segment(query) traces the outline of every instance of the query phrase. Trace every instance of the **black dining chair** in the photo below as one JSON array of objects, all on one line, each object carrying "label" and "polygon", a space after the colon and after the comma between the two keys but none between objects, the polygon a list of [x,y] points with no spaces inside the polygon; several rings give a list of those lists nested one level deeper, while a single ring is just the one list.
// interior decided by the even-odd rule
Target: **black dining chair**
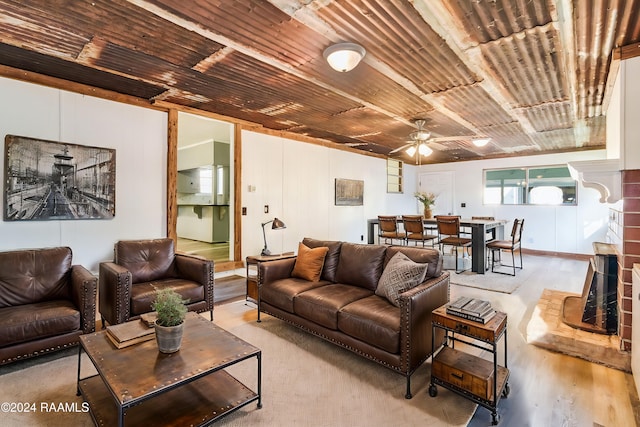
[{"label": "black dining chair", "polygon": [[451,216],[437,215],[436,219],[438,230],[440,250],[444,253],[444,246],[450,246],[455,247],[455,253],[456,263],[455,265],[456,273],[461,273],[467,269],[459,270],[458,267],[458,248],[463,248],[463,249],[471,247],[472,241],[470,238],[460,237],[460,216]]},{"label": "black dining chair", "polygon": [[424,248],[426,242],[431,240],[431,247],[435,246],[435,243],[438,238],[438,235],[429,234],[425,228],[422,215],[403,215],[402,220],[404,227],[406,244],[409,245],[409,242],[414,242],[416,247],[419,241]]},{"label": "black dining chair", "polygon": [[[523,268],[521,245],[521,238],[523,229],[524,219],[520,220],[516,218],[512,228],[510,240],[494,240],[489,242],[486,246],[491,253],[491,271],[497,273],[515,276],[516,272],[516,268],[521,269]],[[510,265],[502,264],[501,260],[502,252],[504,251],[511,252],[512,260],[512,264]],[[498,256],[498,262],[501,266],[513,268],[513,274],[501,271],[499,271],[494,269],[496,262],[496,252]],[[515,261],[515,251],[519,251],[520,266],[516,266]]]}]

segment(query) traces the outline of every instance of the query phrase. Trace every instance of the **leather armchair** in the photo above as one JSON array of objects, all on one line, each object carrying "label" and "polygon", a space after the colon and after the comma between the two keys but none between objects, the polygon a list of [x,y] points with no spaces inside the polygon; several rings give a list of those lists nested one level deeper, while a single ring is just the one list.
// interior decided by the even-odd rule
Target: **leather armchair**
[{"label": "leather armchair", "polygon": [[155,299],[156,289],[171,288],[189,301],[187,305],[190,311],[201,312],[209,311],[211,320],[213,319],[214,296],[214,262],[201,257],[175,252],[173,239],[165,238],[161,239],[137,240],[123,240],[116,243],[114,249],[114,261],[99,263],[99,310],[102,317],[103,329],[106,321],[110,324],[117,324],[138,318],[142,314],[152,311],[151,304]]},{"label": "leather armchair", "polygon": [[77,345],[79,335],[95,332],[97,278],[81,265],[72,265],[72,250],[66,246],[53,248],[28,249],[0,252],[0,365]]}]

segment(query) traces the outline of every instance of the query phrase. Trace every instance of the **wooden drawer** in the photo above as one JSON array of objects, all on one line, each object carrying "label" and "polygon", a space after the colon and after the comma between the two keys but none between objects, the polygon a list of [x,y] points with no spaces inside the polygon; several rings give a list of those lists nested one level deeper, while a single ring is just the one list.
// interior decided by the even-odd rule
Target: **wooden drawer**
[{"label": "wooden drawer", "polygon": [[444,307],[434,310],[432,319],[434,324],[456,332],[485,342],[492,343],[496,342],[506,326],[506,314],[498,311],[495,316],[486,324],[479,323],[449,315],[444,312]]},{"label": "wooden drawer", "polygon": [[443,382],[453,385],[473,394],[483,399],[489,400],[493,399],[494,370],[492,362],[486,360],[445,346],[438,354],[432,364],[432,376]]}]

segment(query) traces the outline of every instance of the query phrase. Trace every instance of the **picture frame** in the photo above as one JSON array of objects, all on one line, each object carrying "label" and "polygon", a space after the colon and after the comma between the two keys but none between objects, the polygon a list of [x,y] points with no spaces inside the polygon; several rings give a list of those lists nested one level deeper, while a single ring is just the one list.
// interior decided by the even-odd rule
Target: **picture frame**
[{"label": "picture frame", "polygon": [[359,180],[336,178],[335,181],[335,206],[363,206],[364,182],[365,181]]},{"label": "picture frame", "polygon": [[22,136],[6,135],[5,140],[4,173],[4,221],[110,219],[115,216],[115,198],[116,154],[115,149],[88,146],[45,140]]}]

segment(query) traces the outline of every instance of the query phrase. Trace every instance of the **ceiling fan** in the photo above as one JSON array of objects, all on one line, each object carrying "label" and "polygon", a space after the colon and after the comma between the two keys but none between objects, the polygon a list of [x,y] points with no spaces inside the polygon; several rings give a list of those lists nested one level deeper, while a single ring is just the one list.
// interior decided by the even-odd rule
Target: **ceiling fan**
[{"label": "ceiling fan", "polygon": [[405,150],[408,155],[412,157],[417,153],[419,154],[416,158],[416,165],[420,160],[421,156],[429,156],[434,151],[427,145],[431,142],[452,141],[472,138],[472,142],[478,147],[481,147],[487,144],[491,139],[487,137],[477,137],[461,136],[443,137],[431,138],[431,132],[424,128],[426,120],[422,119],[416,119],[415,124],[417,129],[409,135],[410,142],[387,153],[391,155],[399,152]]}]

